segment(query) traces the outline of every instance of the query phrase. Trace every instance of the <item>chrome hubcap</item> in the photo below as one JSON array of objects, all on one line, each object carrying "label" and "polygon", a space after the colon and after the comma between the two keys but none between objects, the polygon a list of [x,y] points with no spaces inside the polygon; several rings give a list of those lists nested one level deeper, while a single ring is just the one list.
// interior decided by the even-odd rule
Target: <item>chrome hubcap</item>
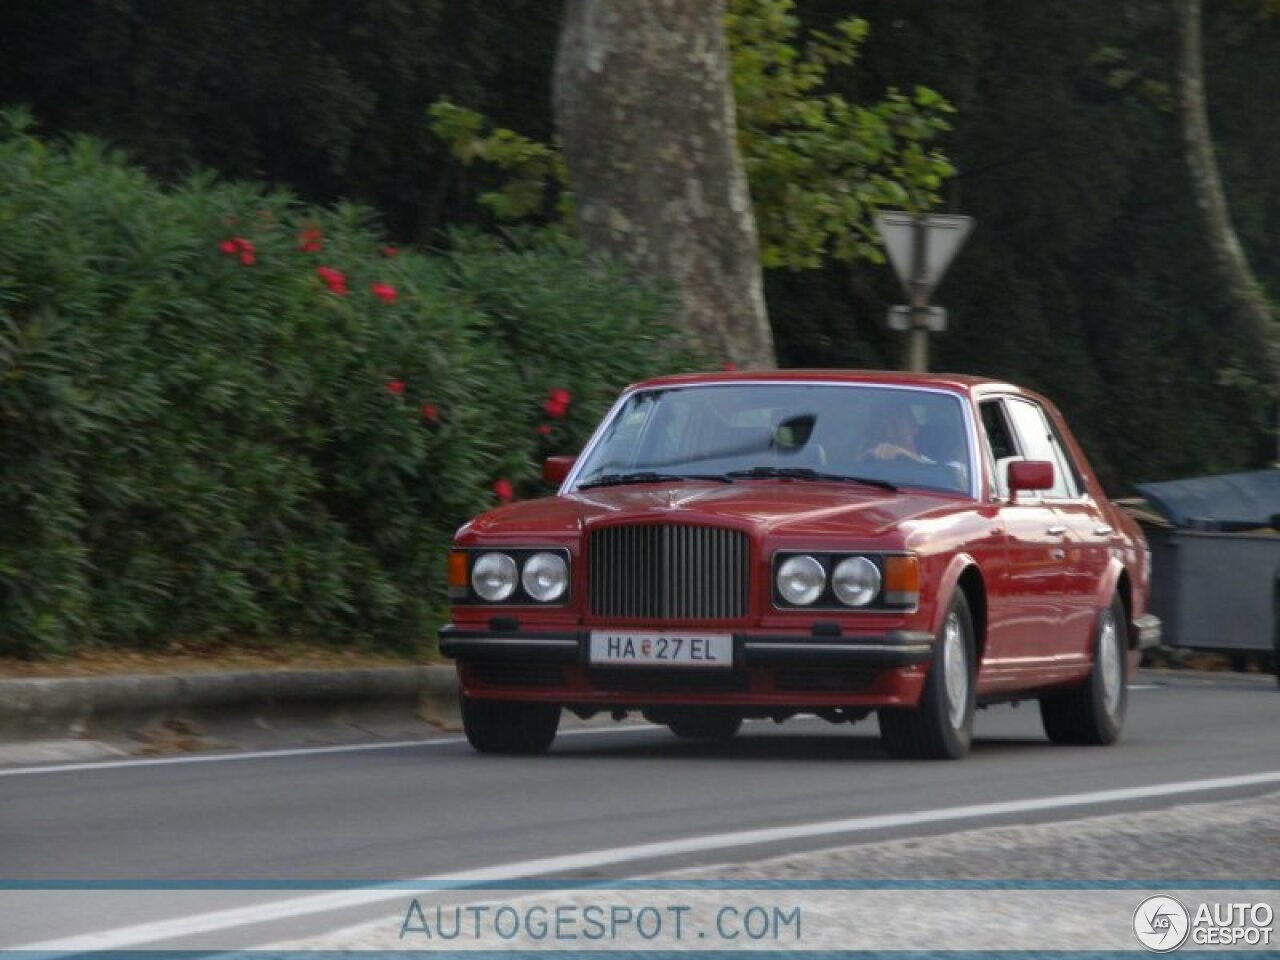
[{"label": "chrome hubcap", "polygon": [[1116,626],[1110,613],[1104,613],[1100,629],[1097,654],[1100,662],[1104,705],[1108,715],[1114,716],[1118,709],[1121,691],[1122,679],[1121,652],[1119,648]]},{"label": "chrome hubcap", "polygon": [[951,613],[945,623],[943,633],[943,666],[948,706],[949,721],[953,729],[959,729],[963,724],[967,710],[969,676],[966,647],[958,615]]}]

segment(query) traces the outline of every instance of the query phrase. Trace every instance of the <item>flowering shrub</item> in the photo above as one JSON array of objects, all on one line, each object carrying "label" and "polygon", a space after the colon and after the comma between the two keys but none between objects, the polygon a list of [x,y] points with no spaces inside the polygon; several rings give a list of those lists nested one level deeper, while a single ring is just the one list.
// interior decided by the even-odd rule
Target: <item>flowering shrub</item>
[{"label": "flowering shrub", "polygon": [[668,301],[568,249],[455,237],[452,252],[433,256],[389,247],[358,208],[300,209],[287,197],[201,177],[167,191],[88,140],[52,146],[27,135],[10,114],[0,128],[0,653],[40,655],[90,643],[146,644],[224,637],[271,639],[288,634],[343,643],[417,644],[431,639],[444,598],[444,556],[454,528],[480,509],[541,492],[537,462],[546,454],[574,452],[619,388],[636,378],[690,366],[664,322]]}]

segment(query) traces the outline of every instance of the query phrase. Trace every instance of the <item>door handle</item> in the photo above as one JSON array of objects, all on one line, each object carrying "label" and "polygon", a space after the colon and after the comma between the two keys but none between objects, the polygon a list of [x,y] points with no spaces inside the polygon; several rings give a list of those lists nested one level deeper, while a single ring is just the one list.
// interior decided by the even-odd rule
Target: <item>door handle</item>
[{"label": "door handle", "polygon": [[1096,528],[1093,532],[1096,537],[1107,537],[1113,534],[1114,530],[1111,526],[1103,525]]},{"label": "door handle", "polygon": [[1067,528],[1062,525],[1055,525],[1048,528],[1047,527],[1046,534],[1050,536],[1061,536],[1065,534]]}]

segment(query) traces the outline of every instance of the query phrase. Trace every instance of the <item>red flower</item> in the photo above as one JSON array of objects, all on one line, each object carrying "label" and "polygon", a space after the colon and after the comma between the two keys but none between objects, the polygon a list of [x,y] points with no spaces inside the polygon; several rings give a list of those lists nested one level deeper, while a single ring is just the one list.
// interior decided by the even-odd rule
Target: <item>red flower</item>
[{"label": "red flower", "polygon": [[394,379],[387,382],[386,387],[389,392],[395,396],[398,396],[402,395],[405,389],[405,385],[402,380]]},{"label": "red flower", "polygon": [[495,494],[501,503],[508,503],[513,499],[514,495],[513,489],[511,483],[505,478],[500,478],[492,484],[492,489]]},{"label": "red flower", "polygon": [[233,237],[219,243],[218,248],[221,253],[228,256],[237,256],[243,265],[253,265],[255,258],[255,247],[251,242],[242,237]]},{"label": "red flower", "polygon": [[732,372],[738,369],[735,363],[727,361],[721,366],[724,371]]},{"label": "red flower", "polygon": [[550,425],[542,424],[536,427],[536,432],[541,435],[546,436],[550,434],[552,429]]},{"label": "red flower", "polygon": [[422,418],[436,424],[439,420],[439,412],[437,407],[430,403],[424,403],[421,408]]},{"label": "red flower", "polygon": [[542,405],[542,409],[550,418],[557,419],[563,417],[567,410],[571,397],[568,391],[558,388],[553,388],[548,391],[548,398]]},{"label": "red flower", "polygon": [[319,252],[323,245],[323,234],[321,230],[313,225],[307,225],[298,235],[298,251],[309,253]]},{"label": "red flower", "polygon": [[343,296],[347,294],[346,278],[342,272],[327,266],[321,266],[316,269],[316,273],[322,278],[331,293]]},{"label": "red flower", "polygon": [[392,258],[398,256],[399,250],[394,246],[389,245],[382,247],[380,252],[383,257]]},{"label": "red flower", "polygon": [[374,283],[370,285],[370,290],[375,297],[386,303],[393,303],[397,297],[397,291],[393,286],[383,283]]}]

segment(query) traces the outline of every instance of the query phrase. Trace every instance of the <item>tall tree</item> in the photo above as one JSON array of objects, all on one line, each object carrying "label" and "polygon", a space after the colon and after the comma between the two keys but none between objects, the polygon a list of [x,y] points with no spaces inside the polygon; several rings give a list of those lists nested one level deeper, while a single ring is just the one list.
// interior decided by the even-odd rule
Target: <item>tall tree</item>
[{"label": "tall tree", "polygon": [[756,227],[744,171],[735,140],[736,122],[724,32],[725,0],[626,0],[566,0],[556,64],[552,104],[574,194],[580,234],[589,249],[622,259],[639,272],[671,283],[678,294],[686,327],[705,350],[742,366],[774,366],[774,348],[764,304]]},{"label": "tall tree", "polygon": [[1244,327],[1252,333],[1267,363],[1273,393],[1280,397],[1280,333],[1273,308],[1251,268],[1234,226],[1215,154],[1204,83],[1201,0],[1177,0],[1179,27],[1178,82],[1178,112],[1186,159],[1196,202],[1213,256],[1214,266]]}]

